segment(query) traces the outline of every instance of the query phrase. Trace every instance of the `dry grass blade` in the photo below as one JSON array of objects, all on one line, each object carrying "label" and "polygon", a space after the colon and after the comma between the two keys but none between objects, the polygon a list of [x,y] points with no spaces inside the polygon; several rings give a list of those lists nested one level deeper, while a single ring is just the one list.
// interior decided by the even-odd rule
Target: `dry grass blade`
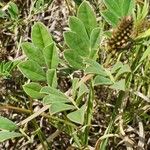
[{"label": "dry grass blade", "polygon": [[19,126],[23,125],[27,123],[33,119],[37,117],[48,109],[49,109],[50,106],[48,105],[46,105],[39,110],[30,116],[19,123],[18,124]]},{"label": "dry grass blade", "polygon": [[138,145],[139,149],[144,150],[145,140],[145,136],[144,129],[142,121],[139,120],[139,138]]},{"label": "dry grass blade", "polygon": [[133,93],[138,96],[147,102],[150,103],[150,99],[146,96],[140,92],[137,91]]}]

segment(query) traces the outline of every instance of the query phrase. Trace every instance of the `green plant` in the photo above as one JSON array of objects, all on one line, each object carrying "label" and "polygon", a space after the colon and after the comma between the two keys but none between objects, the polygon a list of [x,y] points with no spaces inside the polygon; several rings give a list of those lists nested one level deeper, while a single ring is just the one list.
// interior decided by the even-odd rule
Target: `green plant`
[{"label": "green plant", "polygon": [[[43,23],[37,22],[33,25],[31,33],[31,42],[23,42],[21,45],[23,51],[27,57],[26,59],[18,64],[18,68],[21,72],[28,80],[23,86],[23,89],[30,98],[30,105],[32,105],[33,100],[37,99],[42,102],[43,108],[33,114],[32,110],[25,110],[30,116],[18,124],[23,125],[30,121],[34,121],[35,129],[39,130],[35,118],[48,109],[50,110],[42,116],[48,118],[50,123],[58,129],[70,135],[72,138],[71,144],[80,149],[88,148],[89,144],[90,128],[92,125],[92,121],[94,109],[95,95],[94,87],[105,87],[114,91],[115,91],[115,103],[109,119],[111,121],[107,124],[107,128],[102,137],[100,137],[95,146],[96,149],[105,150],[109,144],[109,137],[118,137],[125,141],[125,145],[128,146],[125,140],[126,135],[121,129],[130,122],[134,120],[134,114],[138,117],[143,117],[144,122],[148,118],[143,107],[149,102],[148,96],[150,92],[149,81],[149,56],[150,52],[149,41],[149,29],[140,33],[139,27],[140,29],[139,23],[146,18],[148,11],[147,2],[146,0],[143,7],[138,5],[137,12],[134,12],[136,3],[132,0],[125,1],[117,0],[110,1],[108,0],[104,0],[104,4],[107,6],[106,10],[101,13],[104,18],[104,23],[98,24],[95,14],[89,2],[83,1],[79,7],[76,16],[71,16],[69,19],[69,30],[64,33],[65,46],[61,47],[63,50],[63,57],[59,57],[59,49],[58,44],[54,42],[53,38]],[[121,19],[128,16],[133,17],[133,31],[139,32],[132,37],[131,37],[134,43],[131,48],[125,47],[122,52],[121,49],[117,49],[116,53],[120,50],[120,56],[116,59],[112,59],[113,63],[110,63],[110,59],[106,59],[101,58],[99,64],[97,60],[100,56],[106,54],[107,46],[103,47],[104,38],[108,32],[108,27],[112,28],[117,27]],[[58,78],[64,73],[71,76],[71,87],[64,93],[59,88]],[[49,142],[43,135],[42,131],[40,129],[38,132],[38,136],[44,148],[51,147]],[[127,61],[122,61],[121,56],[127,51],[129,51]],[[83,72],[83,77],[79,78],[73,76],[76,71]],[[131,106],[127,106],[124,102],[129,100]],[[121,122],[117,123],[117,128],[114,124],[117,119]],[[109,97],[106,97],[106,102],[112,95],[108,92]],[[42,0],[37,2],[43,4]],[[107,22],[112,26],[107,26]],[[47,142],[47,146],[45,146],[45,141]],[[120,31],[123,32],[124,28]],[[37,5],[38,8],[40,4]]]},{"label": "green plant", "polygon": [[[70,97],[66,94],[57,89],[57,75],[60,71],[58,66],[59,62],[58,53],[58,49],[50,34],[48,32],[46,28],[42,23],[38,22],[33,26],[31,34],[32,43],[30,42],[26,42],[22,43],[22,48],[28,59],[22,62],[18,66],[19,70],[23,73],[23,75],[33,82],[28,83],[23,86],[24,91],[31,97],[35,99],[39,99],[43,98],[43,105],[49,105],[50,116],[56,114],[63,111],[63,118],[69,122],[77,123],[89,128],[90,122],[92,105],[93,94],[92,90],[93,86],[91,86],[91,92],[87,91],[87,86],[83,83],[76,79],[73,79],[72,84],[72,96]],[[65,50],[64,55],[70,66],[71,66],[75,69],[82,69],[86,68],[84,59],[94,58],[98,50],[98,46],[100,38],[100,28],[97,28],[97,24],[95,15],[91,7],[87,2],[83,2],[79,8],[77,17],[70,17],[69,22],[70,27],[71,31],[68,31],[64,33],[65,40],[70,49]],[[70,135],[72,135],[75,143],[78,147],[84,146],[87,142],[87,136],[86,134],[84,142],[80,140],[79,136],[83,136],[81,131],[71,126],[64,124],[66,132],[69,132]],[[87,100],[83,104],[81,100],[85,95]],[[102,73],[106,75],[106,74],[102,67]],[[75,61],[79,58],[79,62]],[[91,104],[87,106],[87,102]],[[86,109],[89,110],[87,114]],[[86,114],[86,120],[84,118]],[[86,12],[85,14],[82,12]],[[43,87],[43,83],[45,86]]]},{"label": "green plant", "polygon": [[126,1],[127,0],[120,1],[122,0],[115,0],[111,1],[107,0],[104,0],[104,4],[106,5],[107,9],[102,12],[101,13],[103,17],[104,17],[107,22],[113,26],[116,26],[120,18],[122,18],[122,17],[131,15],[135,6],[135,1],[133,0],[134,1],[130,0]]},{"label": "green plant", "polygon": [[11,72],[13,69],[14,67],[15,69],[16,64],[17,66],[18,61],[14,62],[10,61],[7,62],[3,61],[1,62],[0,63],[0,77],[4,77],[8,78],[6,77],[11,76]]},{"label": "green plant", "polygon": [[9,120],[8,119],[1,116],[0,117],[0,131],[1,129],[0,134],[0,142],[2,142],[9,139],[17,137],[20,137],[24,135],[18,132],[15,131],[19,129],[18,128],[17,125],[13,122]]},{"label": "green plant", "polygon": [[[77,17],[69,17],[69,23],[70,31],[66,31],[64,34],[65,41],[69,48],[70,49],[65,50],[64,53],[65,58],[69,64],[73,69],[81,69],[85,71],[85,76],[89,74],[95,76],[91,81],[90,89],[87,90],[87,87],[85,83],[75,79],[73,79],[72,88],[72,96],[70,97],[56,89],[57,85],[57,74],[56,69],[59,70],[58,65],[59,61],[58,56],[58,50],[51,36],[48,32],[45,26],[41,23],[35,23],[32,29],[31,35],[32,43],[26,42],[22,44],[22,48],[28,58],[28,60],[21,62],[18,67],[22,74],[33,82],[28,83],[23,86],[24,91],[30,96],[35,99],[39,99],[43,98],[43,104],[51,106],[49,110],[51,115],[58,113],[62,111],[73,110],[66,114],[65,112],[64,117],[69,121],[80,124],[85,126],[85,130],[81,132],[75,128],[71,128],[70,134],[72,135],[75,131],[74,139],[75,143],[78,147],[84,146],[88,144],[88,132],[91,122],[94,96],[93,89],[94,85],[107,85],[111,88],[125,91],[125,79],[119,79],[119,76],[127,72],[130,72],[130,69],[128,65],[124,65],[121,63],[117,64],[112,70],[116,76],[112,75],[110,70],[108,70],[101,65],[96,62],[97,55],[102,33],[100,27],[97,27],[96,17],[88,2],[83,2],[80,6],[77,13]],[[86,101],[84,103],[80,100],[84,97],[86,97]],[[48,84],[44,87],[42,87],[41,83],[45,82],[44,83]],[[117,75],[115,72],[117,67]],[[83,137],[83,141],[79,140]]]}]

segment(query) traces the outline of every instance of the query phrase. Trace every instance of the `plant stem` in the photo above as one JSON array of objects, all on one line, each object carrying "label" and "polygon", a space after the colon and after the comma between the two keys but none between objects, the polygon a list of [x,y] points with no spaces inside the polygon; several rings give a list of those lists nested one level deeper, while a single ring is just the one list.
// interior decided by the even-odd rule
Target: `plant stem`
[{"label": "plant stem", "polygon": [[[31,114],[31,111],[27,109],[21,108],[16,107],[8,105],[0,105],[0,110],[6,110],[4,109],[12,110],[19,113],[30,114]],[[60,122],[61,122],[65,124],[74,127],[72,128],[76,128],[78,127],[74,124],[65,120],[55,117],[45,113],[41,113],[43,114],[38,115],[43,117],[49,119],[50,119]]]},{"label": "plant stem", "polygon": [[94,95],[94,91],[92,81],[90,83],[90,91],[88,101],[87,108],[87,112],[85,122],[85,126],[86,126],[84,134],[84,143],[87,147],[88,144],[89,130],[91,123],[92,116],[93,110],[93,105]]},{"label": "plant stem", "polygon": [[[31,121],[37,133],[39,139],[41,143],[44,150],[46,150],[51,149],[51,145],[48,143],[46,138],[38,124],[35,118],[33,119],[31,120],[33,121]],[[30,98],[30,103],[29,108],[31,111],[31,115],[34,114],[33,107],[33,99]]]},{"label": "plant stem", "polygon": [[[33,119],[32,122],[33,125],[36,130],[38,137],[42,145],[44,150],[46,150],[50,149],[50,145],[46,142],[45,144],[45,141],[47,141],[46,138],[40,128],[35,119]],[[47,143],[47,144],[46,145],[46,143]]]},{"label": "plant stem", "polygon": [[[113,129],[113,123],[115,120],[116,116],[118,113],[118,108],[120,108],[123,100],[125,96],[126,92],[124,91],[120,91],[118,97],[116,101],[115,107],[113,111],[111,120],[109,124],[109,127],[106,133],[104,134],[106,134],[110,133]],[[140,54],[141,51],[140,50],[144,47],[142,46],[140,47],[138,47],[138,52],[137,50],[136,56],[133,62],[132,63],[131,67],[131,71],[134,71],[139,61],[141,55]],[[129,89],[131,85],[132,75],[131,73],[128,73],[125,80],[126,80],[126,85],[127,89]],[[105,140],[101,142],[100,149],[104,150],[106,149],[107,141],[108,143],[108,138],[105,139]]]}]

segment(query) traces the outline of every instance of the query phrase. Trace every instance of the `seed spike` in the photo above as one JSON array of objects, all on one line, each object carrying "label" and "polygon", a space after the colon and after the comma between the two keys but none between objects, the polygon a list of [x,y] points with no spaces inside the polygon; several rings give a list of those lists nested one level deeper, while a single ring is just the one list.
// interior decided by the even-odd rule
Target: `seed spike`
[{"label": "seed spike", "polygon": [[131,43],[131,37],[130,37],[132,33],[133,25],[133,20],[131,16],[127,16],[125,17],[121,20],[117,26],[113,31],[112,33],[112,37],[109,39],[108,40],[108,51],[112,52],[110,53],[114,52],[112,53],[119,51],[119,50],[127,48]]}]

